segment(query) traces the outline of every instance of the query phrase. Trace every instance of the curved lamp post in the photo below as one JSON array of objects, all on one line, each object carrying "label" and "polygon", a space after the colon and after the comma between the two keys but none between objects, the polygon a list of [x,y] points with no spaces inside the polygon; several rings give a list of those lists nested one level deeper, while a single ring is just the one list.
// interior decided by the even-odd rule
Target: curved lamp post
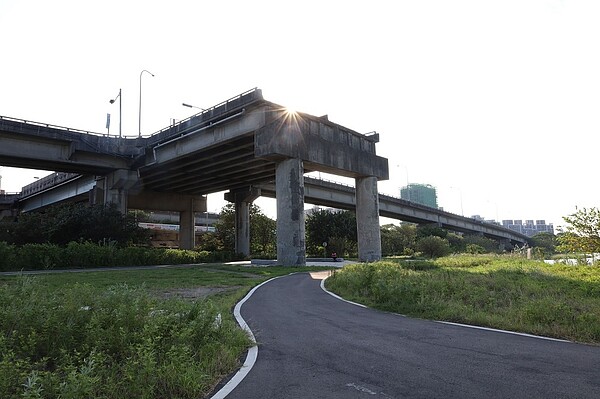
[{"label": "curved lamp post", "polygon": [[140,89],[139,108],[139,137],[141,137],[141,110],[142,90],[142,76],[145,71],[153,77],[156,76],[150,72],[149,71],[144,69],[140,72]]},{"label": "curved lamp post", "polygon": [[201,110],[201,111],[205,111],[205,109],[203,108],[192,105],[186,103],[182,103],[182,106],[190,108],[193,108]]},{"label": "curved lamp post", "polygon": [[119,136],[121,139],[122,135],[122,100],[121,89],[119,89],[119,93],[118,94],[115,98],[110,100],[110,104],[114,104],[114,103],[118,98],[119,100]]}]

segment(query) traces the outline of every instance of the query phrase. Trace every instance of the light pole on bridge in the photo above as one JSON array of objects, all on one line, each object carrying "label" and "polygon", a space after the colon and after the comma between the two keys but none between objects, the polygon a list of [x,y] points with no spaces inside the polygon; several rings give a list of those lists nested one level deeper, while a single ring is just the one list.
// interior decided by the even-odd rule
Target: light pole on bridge
[{"label": "light pole on bridge", "polygon": [[149,71],[144,69],[140,73],[140,89],[139,108],[139,137],[141,138],[141,112],[142,92],[142,76],[145,71],[153,77],[156,76],[150,72]]},{"label": "light pole on bridge", "polygon": [[114,104],[114,103],[118,98],[119,100],[119,135],[120,139],[122,136],[122,92],[120,88],[118,94],[115,98],[110,100],[110,104]]},{"label": "light pole on bridge", "polygon": [[449,186],[449,188],[458,190],[459,194],[460,202],[461,212],[461,216],[464,216],[463,207],[463,203],[462,192],[460,188],[459,187]]},{"label": "light pole on bridge", "polygon": [[202,111],[206,111],[204,110],[206,109],[192,105],[186,103],[182,103],[182,106],[190,108],[198,109]]}]

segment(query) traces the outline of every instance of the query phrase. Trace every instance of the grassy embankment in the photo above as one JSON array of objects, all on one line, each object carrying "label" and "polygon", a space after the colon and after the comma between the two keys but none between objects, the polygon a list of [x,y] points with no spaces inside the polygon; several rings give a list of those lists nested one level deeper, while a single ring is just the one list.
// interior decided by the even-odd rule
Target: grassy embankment
[{"label": "grassy embankment", "polygon": [[[235,370],[244,351],[251,344],[245,333],[238,328],[231,314],[231,308],[250,288],[271,277],[289,273],[290,268],[256,268],[214,265],[192,267],[127,271],[68,273],[34,276],[0,277],[0,398],[80,398],[87,397],[120,398],[197,398],[205,396],[223,376]],[[218,287],[219,293],[206,297],[207,287]]]},{"label": "grassy embankment", "polygon": [[415,317],[456,322],[516,331],[589,343],[600,344],[600,266],[588,266],[547,265],[541,262],[509,257],[477,256],[452,256],[430,261],[384,261],[376,263],[351,265],[337,272],[326,281],[327,288],[347,299],[379,309]]}]

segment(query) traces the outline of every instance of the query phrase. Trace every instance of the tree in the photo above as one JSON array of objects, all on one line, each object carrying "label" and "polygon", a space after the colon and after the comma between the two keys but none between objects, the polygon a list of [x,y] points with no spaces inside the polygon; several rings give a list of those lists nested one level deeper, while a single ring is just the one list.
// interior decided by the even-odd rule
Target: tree
[{"label": "tree", "polygon": [[544,232],[534,235],[531,239],[534,249],[537,248],[545,255],[550,255],[555,253],[557,243],[557,239],[555,235],[551,233],[547,232]]},{"label": "tree", "polygon": [[224,250],[234,252],[235,250],[235,207],[233,203],[227,203],[221,210],[219,218],[215,224],[215,230],[216,240],[223,246],[218,250]]},{"label": "tree", "polygon": [[[490,238],[482,236],[484,235],[473,234],[463,236],[463,242],[465,246],[465,250],[469,244],[475,245],[483,248],[486,253],[496,253],[501,252],[499,242]],[[475,248],[471,246],[471,252]]]},{"label": "tree", "polygon": [[259,207],[251,205],[256,208],[255,210],[251,209],[250,218],[250,229],[251,251],[254,254],[258,254],[267,255],[276,253],[276,221],[263,214]]},{"label": "tree", "polygon": [[327,247],[327,252],[336,252],[340,257],[344,256],[344,252],[351,251],[356,247],[357,239],[356,217],[354,213],[349,211],[334,211],[327,209],[320,209],[310,213],[306,219],[306,236],[307,252],[314,254],[321,254],[323,242],[335,244]]},{"label": "tree", "polygon": [[557,238],[559,245],[557,249],[562,252],[582,253],[586,254],[590,253],[592,254],[600,252],[600,210],[594,207],[592,208],[583,208],[572,214],[563,218],[567,225],[566,230],[563,234],[559,234]]},{"label": "tree", "polygon": [[416,240],[417,230],[416,225],[404,223],[400,225],[389,224],[381,226],[381,231],[382,253],[384,256],[403,255],[414,250]]},{"label": "tree", "polygon": [[95,243],[111,241],[123,245],[131,243],[146,243],[148,239],[148,234],[147,230],[140,228],[133,217],[122,215],[113,203],[105,206],[99,205],[90,207],[83,204],[64,204],[50,207],[41,212],[33,212],[21,214],[15,222],[3,223],[2,231],[7,233],[8,239],[5,241],[20,245],[31,243],[49,243],[65,245],[73,241],[90,241]]},{"label": "tree", "polygon": [[417,250],[427,257],[431,258],[435,258],[444,256],[449,255],[451,251],[449,243],[446,239],[436,236],[428,236],[420,239],[417,243]]},{"label": "tree", "polygon": [[446,237],[450,245],[452,252],[457,253],[461,253],[466,251],[466,245],[464,241],[465,241],[463,236],[449,231]]},{"label": "tree", "polygon": [[447,230],[444,229],[435,225],[419,225],[417,229],[417,237],[418,239],[429,236],[437,236],[441,238],[446,238],[448,233]]},{"label": "tree", "polygon": [[[258,206],[251,204],[249,213],[250,223],[250,248],[252,253],[274,253],[276,246],[276,221],[264,215]],[[219,250],[231,251],[235,251],[235,204],[229,203],[222,208],[219,219],[215,225],[215,238],[207,241],[213,248],[216,244],[220,244]]]}]

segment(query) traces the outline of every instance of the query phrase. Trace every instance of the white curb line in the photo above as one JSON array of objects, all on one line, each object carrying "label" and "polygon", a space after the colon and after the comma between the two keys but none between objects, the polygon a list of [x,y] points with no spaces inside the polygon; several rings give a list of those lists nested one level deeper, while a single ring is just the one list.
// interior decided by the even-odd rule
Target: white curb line
[{"label": "white curb line", "polygon": [[248,351],[246,358],[240,369],[232,378],[232,379],[209,399],[223,399],[236,388],[251,370],[257,360],[258,352],[258,348],[255,337],[248,325],[241,315],[240,311],[242,306],[253,294],[256,290],[265,284],[273,280],[284,276],[279,276],[268,280],[256,286],[251,290],[248,293],[244,298],[237,303],[234,309],[234,316],[240,327],[247,333],[254,344]]},{"label": "white curb line", "polygon": [[[548,337],[541,336],[530,334],[511,331],[478,326],[458,323],[443,321],[432,320],[433,322],[450,325],[482,330],[513,335],[521,336],[546,340],[558,342],[568,343],[572,343],[572,341]],[[325,281],[329,276],[322,280],[320,285],[323,291],[336,298],[343,301],[348,303],[354,305],[364,308],[368,308],[368,306],[358,303],[347,300],[327,290],[324,285]],[[393,314],[403,317],[409,317],[407,316],[390,312],[386,312]]]}]

